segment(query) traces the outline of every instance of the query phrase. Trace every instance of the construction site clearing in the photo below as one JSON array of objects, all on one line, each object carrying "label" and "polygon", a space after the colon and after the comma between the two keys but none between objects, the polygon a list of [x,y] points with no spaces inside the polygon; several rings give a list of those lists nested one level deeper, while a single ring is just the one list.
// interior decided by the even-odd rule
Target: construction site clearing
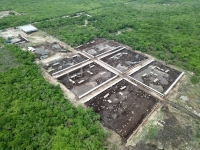
[{"label": "construction site clearing", "polygon": [[126,46],[115,42],[102,39],[96,39],[83,45],[78,46],[75,49],[56,39],[39,30],[38,31],[27,35],[22,31],[18,29],[8,29],[4,31],[0,31],[0,36],[6,40],[9,37],[15,37],[20,34],[29,40],[29,44],[23,43],[19,45],[23,50],[32,52],[38,58],[36,62],[42,66],[47,74],[50,82],[62,85],[63,92],[70,95],[69,99],[72,103],[81,104],[84,106],[92,107],[95,112],[99,113],[106,126],[108,126],[124,139],[129,140],[135,136],[137,132],[143,128],[148,121],[152,113],[156,112],[159,108],[160,101],[165,100],[169,93],[180,80],[184,74],[184,72],[180,72],[170,67],[156,61],[152,57],[142,53],[134,51]]},{"label": "construction site clearing", "polygon": [[[82,51],[84,52],[91,56],[92,57],[97,57],[107,53],[121,48],[121,46],[119,46],[119,44],[113,41],[103,41],[99,42],[101,41],[95,42],[96,41],[93,41],[89,42],[85,45],[88,45],[88,47]],[[95,44],[93,43],[98,43],[98,44],[90,46],[90,44]]]},{"label": "construction site clearing", "polygon": [[164,65],[163,64],[153,60],[153,61],[148,64],[147,64],[137,71],[133,73],[130,74],[130,77],[136,82],[140,82],[138,83],[143,84],[154,90],[158,93],[162,95],[167,95],[170,89],[173,88],[174,84],[176,84],[181,77],[182,77],[184,73],[182,73],[176,70]]},{"label": "construction site clearing", "polygon": [[0,37],[2,37],[7,44],[16,44],[20,46],[23,50],[28,51],[35,53],[36,58],[41,59],[39,60],[45,59],[57,53],[66,53],[71,52],[63,46],[59,40],[52,38],[54,37],[48,36],[45,32],[38,30],[34,31],[36,32],[31,32],[32,30],[32,28],[30,28],[30,33],[28,32],[29,30],[29,26],[32,26],[34,29],[34,26],[30,25],[25,25],[25,27],[28,26],[27,30],[28,34],[21,29],[22,26],[14,28],[10,28],[2,30],[0,30]]},{"label": "construction site clearing", "polygon": [[89,64],[73,71],[66,74],[58,78],[58,80],[74,93],[78,98],[82,98],[85,94],[87,94],[91,91],[96,87],[100,86],[106,82],[107,82],[118,76],[114,74],[103,67],[96,63],[93,62]]},{"label": "construction site clearing", "polygon": [[113,54],[112,54],[101,59],[100,61],[102,61],[102,62],[107,64],[114,68],[121,73],[123,73],[127,71],[133,67],[137,65],[139,65],[143,63],[143,61],[147,60],[149,58],[145,56],[129,50],[124,48],[125,49],[121,49],[117,50],[117,52],[114,51]]},{"label": "construction site clearing", "polygon": [[142,90],[138,88],[136,84],[132,83],[129,81],[122,79],[99,94],[94,96],[93,98],[86,102],[84,103],[89,107],[93,107],[94,111],[100,114],[101,118],[105,124],[111,128],[116,132],[123,138],[129,139],[128,138],[133,132],[142,122],[145,118],[151,111],[157,103],[158,99],[155,98],[149,94]]},{"label": "construction site clearing", "polygon": [[44,68],[44,69],[48,70],[46,71],[52,75],[54,75],[61,72],[66,70],[70,68],[81,64],[82,63],[83,63],[88,60],[90,59],[85,56],[79,53],[68,53],[68,55],[65,55],[65,57],[57,59],[55,59],[47,63],[45,63]]},{"label": "construction site clearing", "polygon": [[[86,52],[87,49],[91,49],[91,48],[96,46],[97,45],[102,44],[100,43],[105,43],[106,41],[109,42],[107,40],[103,39],[99,39],[101,38],[97,39],[96,39],[90,42],[85,43],[87,44],[80,45],[76,47],[76,50],[82,51],[85,50]],[[112,40],[111,42],[113,42]]]},{"label": "construction site clearing", "polygon": [[29,51],[31,51],[35,53],[36,57],[40,59],[41,60],[54,55],[56,53],[65,53],[69,52],[69,51],[63,48],[60,44],[56,42],[52,43],[50,43],[46,42],[35,46],[30,46],[26,49]]},{"label": "construction site clearing", "polygon": [[[73,65],[63,71],[58,69],[63,63],[62,59],[54,61],[53,63],[47,63],[43,64],[44,68],[60,83],[62,84],[74,94],[78,102],[94,109],[95,112],[99,113],[104,124],[116,132],[122,139],[129,140],[137,133],[139,129],[143,127],[147,122],[152,113],[157,111],[160,106],[160,100],[166,96],[164,92],[169,92],[181,78],[184,73],[178,71],[155,61],[151,58],[145,55],[129,49],[118,43],[111,41],[107,41],[103,39],[98,39],[77,47],[77,53],[88,58],[78,65]],[[160,84],[164,90],[162,91],[157,91],[157,89],[147,85],[141,79],[148,76],[151,81],[148,82],[154,85]],[[53,64],[58,67],[55,74],[50,71],[53,65]],[[73,55],[68,58],[73,63],[78,58]],[[88,51],[95,48],[97,53],[89,53]],[[154,66],[152,71],[147,68],[150,66]],[[113,45],[109,47],[108,44],[114,43]],[[136,74],[138,78],[134,79]],[[105,87],[102,91],[101,87]],[[167,79],[167,85],[165,85]]]}]

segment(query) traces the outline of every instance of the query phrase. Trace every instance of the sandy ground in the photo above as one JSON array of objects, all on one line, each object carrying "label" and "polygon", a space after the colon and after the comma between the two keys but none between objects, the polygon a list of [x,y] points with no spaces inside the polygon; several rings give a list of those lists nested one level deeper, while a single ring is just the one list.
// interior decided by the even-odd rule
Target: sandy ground
[{"label": "sandy ground", "polygon": [[86,18],[84,26],[87,26],[88,24],[88,20]]},{"label": "sandy ground", "polygon": [[4,16],[5,17],[9,16],[9,12],[14,12],[16,16],[17,15],[21,15],[20,14],[14,11],[10,11],[12,10],[8,11],[0,11],[0,18],[1,20]]},{"label": "sandy ground", "polygon": [[40,61],[44,64],[46,64],[54,60],[62,59],[68,57],[69,57],[73,55],[78,54],[74,52],[70,53],[57,53],[54,55],[45,59],[44,59]]},{"label": "sandy ground", "polygon": [[0,18],[1,18],[10,14],[8,13],[11,11],[0,11]]},{"label": "sandy ground", "polygon": [[133,139],[137,137],[142,131],[145,126],[147,125],[150,120],[154,119],[157,112],[161,110],[160,109],[162,105],[159,103],[157,104],[156,104],[151,112],[143,121],[137,129],[135,130],[131,136],[127,141],[126,146],[135,146],[137,142],[135,140],[133,143]]},{"label": "sandy ground", "polygon": [[10,28],[6,30],[7,31],[0,32],[0,37],[4,37],[2,38],[6,39],[10,37],[18,37],[19,33],[20,34],[24,36],[26,36],[26,34],[20,30],[18,29]]}]

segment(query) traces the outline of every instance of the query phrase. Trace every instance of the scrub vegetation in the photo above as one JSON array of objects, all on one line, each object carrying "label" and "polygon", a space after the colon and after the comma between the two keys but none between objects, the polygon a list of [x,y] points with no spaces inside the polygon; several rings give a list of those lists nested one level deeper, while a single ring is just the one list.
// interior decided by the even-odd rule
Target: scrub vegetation
[{"label": "scrub vegetation", "polygon": [[[42,30],[74,47],[92,40],[96,38],[104,38],[113,40],[127,45],[134,49],[154,56],[162,60],[167,64],[171,64],[187,70],[194,73],[189,83],[200,83],[200,5],[199,0],[111,0],[108,1],[104,0],[58,0],[54,1],[50,0],[36,0],[32,1],[28,0],[1,0],[0,11],[14,11],[21,15],[11,15],[0,19],[0,31],[10,27],[15,27],[31,23]],[[68,101],[65,99],[59,86],[54,86],[45,81],[41,74],[39,67],[34,62],[34,55],[22,51],[16,46],[10,45],[6,45],[0,40],[0,124],[0,149],[65,149],[69,150],[78,149],[106,149],[105,142],[107,135],[99,123],[100,116],[89,109],[86,110],[80,107],[76,108]],[[158,132],[156,128],[148,131],[148,137],[150,140],[159,139],[162,132]],[[185,139],[185,134],[181,133],[186,129],[184,125],[180,134],[175,132],[177,136],[171,135],[178,139]],[[199,143],[200,135],[198,126],[194,132],[196,135],[197,143]],[[179,132],[179,126],[174,126],[173,130]],[[162,131],[167,131],[172,126],[169,122],[169,127]],[[163,145],[168,145],[163,137]],[[186,141],[189,142],[193,140],[189,139]],[[188,130],[187,134],[190,134],[190,130]],[[187,92],[192,91],[188,88]],[[173,123],[177,124],[176,119]],[[199,108],[197,104],[196,108]]]},{"label": "scrub vegetation", "polygon": [[6,50],[4,47],[4,45],[1,45],[0,48],[0,57],[1,55],[0,62],[0,73],[4,71],[6,71],[17,66],[18,65],[20,64],[18,63],[17,62],[15,58],[11,52]]},{"label": "scrub vegetation", "polygon": [[[80,148],[85,149],[104,149],[104,141],[107,135],[101,127],[99,122],[100,116],[89,109],[86,110],[80,107],[76,108],[69,102],[65,99],[59,86],[52,85],[45,81],[41,74],[39,67],[33,62],[34,58],[34,55],[23,51],[17,47],[12,45],[4,45],[4,51],[9,51],[6,53],[11,53],[15,56],[17,63],[22,64],[9,70],[0,73],[0,113],[0,149],[42,149],[67,149],[71,150]],[[3,40],[0,41],[0,46],[3,47]]]}]

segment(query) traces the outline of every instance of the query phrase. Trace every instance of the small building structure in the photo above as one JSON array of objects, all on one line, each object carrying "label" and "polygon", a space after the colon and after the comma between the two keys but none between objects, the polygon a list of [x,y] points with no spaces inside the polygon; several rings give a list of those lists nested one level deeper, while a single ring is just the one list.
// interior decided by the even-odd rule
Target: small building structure
[{"label": "small building structure", "polygon": [[21,35],[20,35],[17,37],[12,36],[14,37],[10,37],[4,41],[8,44],[21,44],[27,42],[29,42],[27,38],[26,38]]},{"label": "small building structure", "polygon": [[29,34],[33,32],[36,32],[38,29],[32,25],[30,24],[22,26],[18,27],[24,32],[27,34]]},{"label": "small building structure", "polygon": [[13,38],[10,40],[11,44],[15,44],[21,42],[21,39],[17,37],[15,38]]}]

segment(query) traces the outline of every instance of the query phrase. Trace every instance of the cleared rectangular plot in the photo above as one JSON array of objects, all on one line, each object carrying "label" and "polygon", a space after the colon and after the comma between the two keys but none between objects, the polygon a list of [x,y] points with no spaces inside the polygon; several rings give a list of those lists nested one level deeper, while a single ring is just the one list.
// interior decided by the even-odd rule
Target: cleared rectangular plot
[{"label": "cleared rectangular plot", "polygon": [[177,80],[183,73],[180,72],[176,70],[162,64],[158,62],[154,61],[149,64],[145,66],[139,70],[131,74],[130,73],[130,77],[137,81],[138,81],[159,92],[160,93],[164,94]]},{"label": "cleared rectangular plot", "polygon": [[127,138],[132,134],[135,129],[140,125],[145,118],[151,111],[154,107],[158,101],[158,100],[149,94],[143,91],[133,84],[126,80],[122,80],[117,83],[111,86],[107,89],[90,100],[84,103],[88,106],[93,108],[95,112],[99,113],[101,117],[101,119],[117,133],[122,137]]},{"label": "cleared rectangular plot", "polygon": [[103,62],[109,65],[117,70],[122,73],[125,72],[131,68],[141,63],[145,60],[149,58],[147,57],[132,51],[125,49],[122,50],[115,53],[105,57],[101,59]]},{"label": "cleared rectangular plot", "polygon": [[67,74],[57,79],[63,84],[73,93],[79,98],[81,98],[90,92],[109,81],[117,77],[118,76],[109,71],[96,63],[90,63],[90,64],[80,68]]},{"label": "cleared rectangular plot", "polygon": [[120,44],[117,44],[111,41],[106,41],[108,42],[104,42],[91,47],[92,48],[85,49],[84,52],[85,52],[93,57],[96,57],[107,53],[114,50],[121,48],[119,45]]},{"label": "cleared rectangular plot", "polygon": [[51,43],[46,42],[44,43],[43,43],[39,45],[33,46],[34,50],[34,52],[36,56],[37,57],[41,59],[44,59],[53,55],[56,53],[66,53],[70,52],[70,51],[66,49],[58,43],[57,42]]},{"label": "cleared rectangular plot", "polygon": [[68,69],[71,67],[77,66],[78,65],[90,59],[85,56],[81,54],[72,54],[67,57],[62,59],[56,60],[50,62],[45,65],[44,66],[44,67],[47,71],[48,72],[52,75],[56,75],[55,74]]},{"label": "cleared rectangular plot", "polygon": [[90,48],[99,44],[106,42],[106,40],[104,39],[96,39],[83,45],[81,45],[75,48],[78,50],[81,50],[82,51],[86,49]]}]

